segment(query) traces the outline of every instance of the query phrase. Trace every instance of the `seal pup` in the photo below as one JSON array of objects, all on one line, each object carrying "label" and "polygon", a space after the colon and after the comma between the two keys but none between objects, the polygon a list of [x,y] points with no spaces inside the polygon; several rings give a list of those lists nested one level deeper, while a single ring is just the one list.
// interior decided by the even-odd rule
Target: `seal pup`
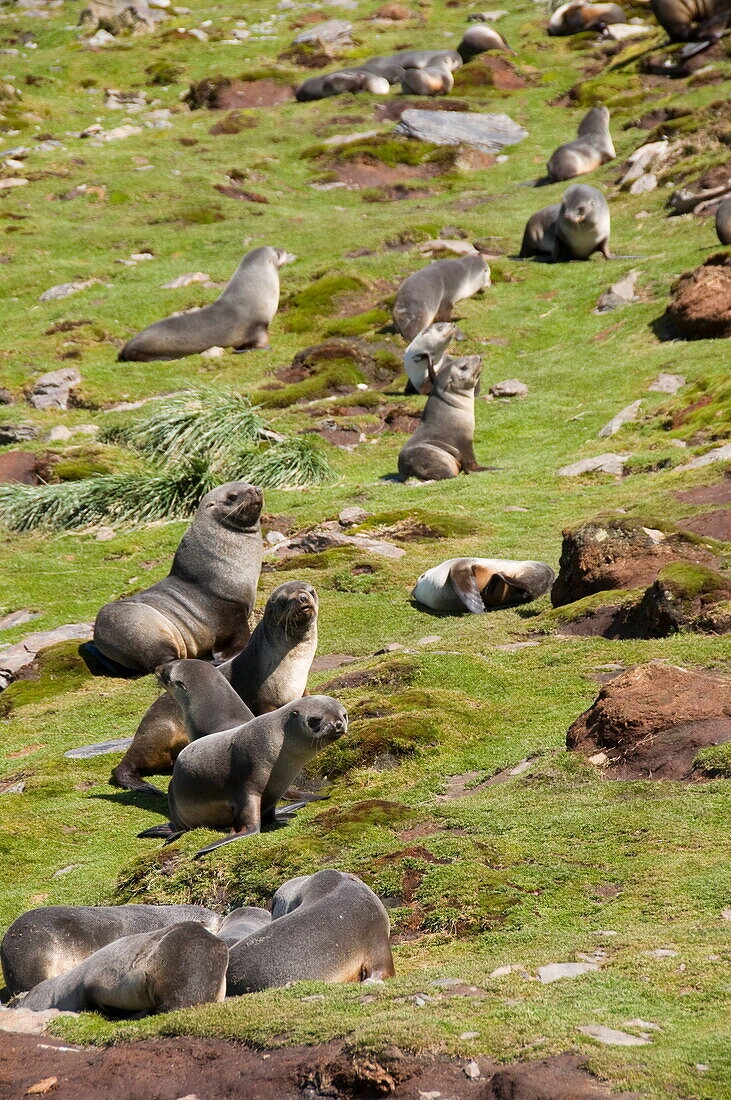
[{"label": "seal pup", "polygon": [[619,5],[612,3],[589,4],[572,0],[572,2],[564,4],[555,10],[550,18],[547,30],[550,36],[564,36],[591,30],[601,30],[610,23],[627,23],[627,15]]},{"label": "seal pup", "polygon": [[391,86],[400,83],[406,69],[423,69],[437,67],[445,67],[451,71],[460,68],[463,62],[457,50],[401,50],[391,55],[374,57],[358,64],[357,70],[370,72],[385,78]]},{"label": "seal pup", "polygon": [[329,696],[311,696],[296,701],[276,711],[263,715],[236,729],[210,735],[190,743],[177,757],[168,791],[171,822],[143,831],[139,837],[165,837],[168,842],[195,828],[230,829],[229,835],[200,850],[199,856],[233,840],[260,832],[263,826],[270,826],[305,803],[295,803],[284,811],[276,811],[276,806],[298,773],[320,750],[347,732],[347,713],[342,705]]},{"label": "seal pup", "polygon": [[432,387],[421,421],[398,456],[398,471],[403,481],[412,476],[424,480],[437,480],[455,478],[461,470],[467,473],[481,470],[474,453],[473,444],[475,424],[474,401],[482,367],[482,357],[475,355],[447,360],[438,376],[428,364],[428,374]]},{"label": "seal pup", "polygon": [[468,63],[472,58],[484,52],[493,51],[502,51],[516,57],[515,51],[508,44],[503,36],[495,29],[483,23],[477,23],[466,30],[456,50],[464,63]]},{"label": "seal pup", "polygon": [[[194,737],[177,702],[176,692],[165,679],[165,669],[160,680],[167,691],[149,707],[120,763],[114,768],[110,780],[111,784],[158,794],[164,793],[143,780],[143,776],[170,772],[180,751],[193,739],[242,724],[256,715],[275,710],[305,694],[308,677],[317,646],[318,597],[314,588],[306,581],[289,581],[277,587],[269,597],[262,617],[245,648],[215,670],[208,664],[206,670],[194,669],[190,661],[178,662],[175,667],[176,677],[186,677],[190,701],[187,720],[198,728]],[[230,722],[237,704],[218,687],[220,675],[224,677],[239,700],[240,718]],[[216,706],[210,704],[215,696]]]},{"label": "seal pup", "polygon": [[306,79],[295,91],[295,98],[300,102],[317,100],[341,94],[365,91],[380,95],[388,94],[390,87],[389,81],[375,73],[362,69],[352,68]]},{"label": "seal pup", "polygon": [[672,42],[690,41],[695,42],[702,40],[710,45],[720,40],[731,23],[731,6],[728,0],[650,0],[653,13],[660,24],[666,32]]},{"label": "seal pup", "polygon": [[248,617],[254,603],[262,559],[262,539],[259,519],[264,499],[261,490],[244,482],[229,482],[209,492],[201,500],[192,523],[179,544],[168,576],[141,592],[104,605],[95,618],[92,651],[107,659],[113,676],[119,668],[145,674],[170,661],[182,658],[209,657],[216,652],[226,657],[240,650],[249,639]]},{"label": "seal pup", "polygon": [[197,923],[185,922],[150,932],[126,936],[106,945],[69,971],[36,985],[20,1002],[21,1007],[35,1011],[52,1009],[78,1012],[88,1010],[126,1014],[144,1015],[171,1011],[199,1004],[221,1001],[225,998],[229,950],[227,944]]},{"label": "seal pup", "polygon": [[564,181],[589,172],[616,157],[616,153],[609,130],[610,113],[605,106],[594,106],[584,117],[579,125],[577,139],[559,146],[550,157],[547,166],[547,174],[550,181]]},{"label": "seal pup", "polygon": [[428,364],[431,364],[434,373],[438,375],[444,364],[447,349],[456,332],[456,325],[444,322],[436,322],[418,333],[408,346],[404,354],[404,367],[408,377],[408,384],[406,392],[417,393],[429,393],[431,388],[428,380]]},{"label": "seal pup", "polygon": [[398,290],[392,312],[394,324],[403,337],[410,342],[424,329],[429,327],[434,321],[451,322],[452,310],[457,302],[471,296],[490,285],[490,269],[483,256],[476,252],[463,257],[436,261],[417,271],[405,279]]},{"label": "seal pup", "polygon": [[563,260],[586,260],[597,250],[607,259],[613,258],[608,249],[610,229],[610,216],[607,202],[601,192],[585,184],[575,184],[567,189],[560,204],[552,204],[540,210],[527,221],[519,255],[521,259],[542,255],[552,261]]},{"label": "seal pup", "polygon": [[466,557],[449,559],[421,574],[411,594],[416,602],[437,611],[483,613],[488,610],[530,602],[549,590],[555,579],[555,571],[543,562]]},{"label": "seal pup", "polygon": [[202,906],[129,904],[114,906],[53,906],[33,909],[19,916],[9,927],[0,946],[0,959],[6,986],[13,995],[31,989],[40,983],[71,970],[101,948],[125,936],[149,932],[184,922],[194,922],[214,932],[218,930],[222,918]]},{"label": "seal pup", "polygon": [[403,93],[427,96],[446,95],[453,89],[454,81],[451,70],[444,65],[436,65],[424,68],[413,68],[405,69],[401,82],[401,89]]},{"label": "seal pup", "polygon": [[302,980],[330,982],[355,982],[373,978],[383,980],[395,974],[389,939],[390,924],[387,912],[379,898],[356,876],[326,868],[312,875],[289,880],[275,893],[272,905],[272,921],[268,926],[230,949],[227,976],[227,996],[237,996]]},{"label": "seal pup", "polygon": [[723,200],[717,209],[715,220],[715,228],[720,242],[725,245],[731,244],[731,197]]},{"label": "seal pup", "polygon": [[130,339],[119,353],[118,360],[150,361],[175,359],[202,352],[214,346],[244,350],[250,348],[266,348],[269,342],[268,328],[278,309],[280,289],[279,267],[295,258],[282,249],[265,246],[254,249],[245,255],[225,289],[215,302],[198,310],[168,317],[152,324]]},{"label": "seal pup", "polygon": [[266,927],[271,923],[272,915],[268,910],[253,906],[246,906],[233,910],[223,921],[215,934],[231,947],[242,940]]}]

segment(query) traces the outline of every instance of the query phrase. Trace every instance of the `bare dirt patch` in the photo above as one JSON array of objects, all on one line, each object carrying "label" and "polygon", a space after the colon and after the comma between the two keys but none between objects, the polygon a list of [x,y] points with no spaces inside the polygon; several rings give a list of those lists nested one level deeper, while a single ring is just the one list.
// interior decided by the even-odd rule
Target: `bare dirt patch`
[{"label": "bare dirt patch", "polygon": [[186,101],[192,109],[228,110],[239,109],[249,109],[274,106],[294,98],[294,90],[290,85],[271,79],[254,80],[250,81],[232,80],[219,76],[214,76],[192,84],[186,96]]},{"label": "bare dirt patch", "polygon": [[35,453],[18,450],[19,451],[8,451],[0,455],[0,483],[12,483],[30,485],[37,485],[48,476],[48,464],[41,455]]},{"label": "bare dirt patch", "polygon": [[717,253],[709,258],[693,272],[684,273],[675,285],[666,315],[679,335],[687,339],[727,338],[731,335],[731,257],[726,253]]},{"label": "bare dirt patch", "polygon": [[426,110],[471,111],[472,105],[465,100],[420,97],[416,99],[392,99],[375,107],[375,114],[377,121],[382,122],[399,120],[405,110],[410,109]]},{"label": "bare dirt patch", "polygon": [[337,175],[338,181],[344,183],[351,189],[379,188],[402,184],[410,180],[426,180],[438,175],[443,166],[436,164],[406,165],[404,164],[390,165],[377,161],[370,162],[364,158],[354,158],[338,164],[333,170]]},{"label": "bare dirt patch", "polygon": [[721,509],[714,511],[700,514],[681,521],[679,525],[682,529],[723,541],[731,541],[731,509]]},{"label": "bare dirt patch", "polygon": [[716,504],[731,504],[731,474],[720,481],[708,485],[704,485],[691,489],[676,492],[675,496],[683,502],[695,505]]}]

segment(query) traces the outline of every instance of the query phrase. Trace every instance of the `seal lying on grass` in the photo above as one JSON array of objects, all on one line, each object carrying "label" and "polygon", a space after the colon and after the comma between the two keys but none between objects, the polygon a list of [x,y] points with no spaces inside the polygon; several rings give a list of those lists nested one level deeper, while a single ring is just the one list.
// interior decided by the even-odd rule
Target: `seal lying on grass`
[{"label": "seal lying on grass", "polygon": [[412,592],[412,597],[416,602],[437,611],[482,613],[488,610],[530,602],[549,590],[555,578],[555,571],[543,562],[464,557],[450,559],[424,572],[419,578]]},{"label": "seal lying on grass", "polygon": [[610,113],[605,106],[595,106],[585,115],[578,127],[578,137],[573,141],[563,144],[554,151],[547,164],[547,176],[552,181],[564,181],[589,172],[616,157],[616,153],[609,130]]}]

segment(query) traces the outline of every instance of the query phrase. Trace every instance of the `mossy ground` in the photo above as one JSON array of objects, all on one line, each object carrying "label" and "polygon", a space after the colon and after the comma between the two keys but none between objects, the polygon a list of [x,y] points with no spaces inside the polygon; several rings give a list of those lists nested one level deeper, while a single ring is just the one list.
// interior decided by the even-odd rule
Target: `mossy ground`
[{"label": "mossy ground", "polygon": [[[504,110],[530,133],[499,165],[431,177],[426,195],[394,202],[367,202],[369,192],[312,189],[314,162],[302,154],[331,135],[380,128],[390,157],[392,124],[379,122],[369,95],[246,111],[239,132],[210,134],[223,113],[185,110],[179,98],[191,82],[211,75],[309,76],[275,60],[295,34],[284,11],[273,39],[222,42],[241,11],[223,0],[187,0],[194,13],[145,38],[124,39],[96,53],[78,42],[71,5],[44,21],[5,11],[0,46],[31,33],[39,48],[3,58],[23,97],[6,111],[4,146],[31,146],[23,172],[30,182],[2,199],[2,384],[16,392],[74,351],[85,407],[43,414],[22,403],[0,411],[2,421],[74,425],[115,419],[99,411],[114,403],[216,382],[268,397],[283,431],[302,431],[312,424],[296,402],[329,397],[320,373],[313,391],[260,389],[301,350],[334,332],[343,295],[354,296],[368,332],[380,327],[383,283],[392,287],[425,262],[421,254],[384,247],[453,229],[495,245],[494,284],[481,298],[460,303],[461,354],[484,354],[483,385],[517,375],[531,390],[523,402],[477,402],[476,454],[490,472],[428,486],[398,484],[392,477],[405,436],[387,431],[350,452],[327,448],[340,480],[320,489],[266,492],[266,509],[308,527],[354,503],[376,514],[455,519],[439,538],[416,539],[397,561],[346,549],[282,563],[261,577],[261,603],[286,571],[314,578],[321,596],[320,652],[366,657],[392,641],[408,646],[409,676],[334,691],[354,710],[354,725],[333,766],[332,800],[305,808],[291,825],[192,862],[203,832],[164,850],[135,834],[165,814],[165,800],[112,789],[106,781],[117,756],[68,760],[68,748],[131,734],[157,689],[149,678],[128,682],[77,675],[74,666],[16,689],[3,730],[2,776],[23,776],[25,792],[0,796],[3,926],[31,905],[132,900],[203,900],[220,907],[268,898],[284,878],[328,865],[356,872],[391,899],[398,975],[363,1004],[359,987],[299,987],[122,1025],[91,1016],[58,1027],[77,1041],[188,1033],[240,1037],[263,1044],[346,1036],[353,1042],[524,1059],[574,1048],[590,1053],[592,1068],[614,1085],[651,1097],[727,1098],[731,1072],[729,924],[720,915],[731,899],[727,778],[696,784],[607,782],[564,751],[566,729],[595,696],[601,666],[656,660],[729,670],[729,642],[691,633],[650,642],[552,637],[515,651],[549,601],[481,616],[431,616],[408,602],[417,575],[443,558],[467,554],[540,559],[557,564],[563,526],[618,509],[675,520],[693,511],[672,494],[722,472],[680,473],[653,460],[686,441],[683,459],[724,435],[728,397],[719,373],[722,341],[663,342],[658,326],[673,280],[718,247],[710,219],[666,218],[667,190],[611,197],[613,251],[632,258],[551,266],[514,260],[527,216],[561,196],[563,185],[526,188],[593,101],[608,101],[620,160],[649,137],[633,123],[658,104],[689,110],[700,128],[680,135],[688,174],[728,158],[708,109],[729,86],[663,81],[641,86],[635,67],[597,73],[608,57],[592,38],[548,39],[542,10],[522,0],[499,23],[530,86],[497,96],[488,84],[469,88],[471,108]],[[0,543],[0,612],[27,606],[41,612],[32,630],[91,619],[102,604],[164,576],[185,524],[175,522],[119,531],[108,543],[91,533],[5,535]],[[283,310],[271,327],[271,350],[149,365],[116,362],[116,348],[138,329],[170,312],[211,301],[219,291],[200,286],[164,291],[161,284],[191,270],[225,283],[246,249],[267,242],[300,257],[282,271]],[[362,56],[411,45],[456,44],[464,27],[464,11],[434,0],[426,25],[383,30],[358,21]],[[609,448],[595,433],[621,408],[642,396],[644,419],[625,427],[610,447],[638,456],[631,478],[558,478],[558,467]],[[105,106],[105,88],[141,92],[172,110],[169,128],[146,128],[145,111],[128,115],[144,132],[106,145],[73,136],[98,119],[108,131],[128,116]],[[546,986],[519,976],[489,978],[497,966],[569,961],[604,950],[601,971]],[[715,395],[678,429],[668,427],[667,398],[645,391],[660,370],[685,375],[691,396]],[[575,1030],[586,1022],[618,1026],[636,1017],[659,1025],[647,1047],[601,1048]],[[601,291],[635,267],[642,300],[606,316],[591,313]],[[487,991],[479,1001],[409,999],[440,976],[462,977]],[[268,204],[231,199],[213,190],[233,175],[270,199]],[[94,278],[100,282],[62,301],[39,302],[49,285]],[[172,28],[212,19],[211,41],[175,40]],[[450,776],[469,776],[476,793],[442,801]],[[611,193],[618,166],[610,163],[586,180]],[[481,783],[530,756],[528,771],[491,786]],[[272,4],[251,0],[249,23],[271,16]],[[129,267],[115,262],[148,249],[155,258]],[[2,634],[10,645],[30,630],[19,626]],[[60,199],[81,182],[91,185],[84,196]],[[349,18],[364,19],[373,9],[363,0]],[[659,946],[679,952],[665,959],[646,954]],[[37,150],[41,134],[62,143]],[[311,692],[334,676],[317,672]],[[347,400],[368,405],[368,390]],[[313,990],[325,1001],[301,1002]]]}]

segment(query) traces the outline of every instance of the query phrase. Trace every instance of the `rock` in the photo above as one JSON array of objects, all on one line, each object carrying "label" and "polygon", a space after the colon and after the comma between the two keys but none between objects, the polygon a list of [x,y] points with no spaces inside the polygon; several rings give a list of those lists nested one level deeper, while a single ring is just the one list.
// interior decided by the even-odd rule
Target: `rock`
[{"label": "rock", "polygon": [[528,392],[528,386],[517,379],[509,379],[504,381],[496,383],[490,386],[489,391],[492,396],[496,398],[503,397],[527,396]]},{"label": "rock", "polygon": [[4,786],[0,780],[0,795],[23,793],[26,785],[24,781],[20,781]]},{"label": "rock", "polygon": [[674,284],[671,299],[667,307],[666,316],[681,336],[688,339],[729,338],[731,334],[731,254],[721,252],[710,257],[694,271],[686,273]]},{"label": "rock", "polygon": [[650,638],[668,637],[683,630],[720,634],[731,633],[731,579],[713,570],[680,562],[663,568],[654,584],[649,587],[638,604],[625,614],[624,637]]},{"label": "rock", "polygon": [[650,663],[627,671],[603,686],[593,704],[569,727],[566,747],[587,757],[601,751],[609,757],[602,774],[606,777],[620,779],[662,779],[681,780],[691,778],[694,759],[702,748],[731,741],[731,679],[713,674],[693,671],[662,663]]},{"label": "rock", "polygon": [[0,405],[11,405],[15,402],[11,391],[3,387],[0,387]]},{"label": "rock", "polygon": [[598,438],[604,438],[612,436],[618,432],[624,424],[636,420],[642,404],[642,400],[637,400],[624,408],[611,419],[598,433]]},{"label": "rock", "polygon": [[673,958],[679,955],[678,951],[672,949],[662,948],[657,948],[644,952],[644,954],[658,958]]},{"label": "rock", "polygon": [[329,46],[342,47],[352,44],[351,34],[352,30],[352,24],[346,20],[332,19],[305,29],[298,34],[294,40],[295,45]]},{"label": "rock", "polygon": [[638,300],[635,289],[638,272],[632,271],[619,280],[602,293],[593,312],[599,314],[611,311],[625,304]]},{"label": "rock", "polygon": [[427,645],[442,641],[442,635],[429,635],[418,639],[416,644],[421,645]]},{"label": "rock", "polygon": [[38,485],[42,479],[43,473],[47,472],[47,464],[39,454],[19,450],[0,453],[0,484],[11,484]]},{"label": "rock", "polygon": [[599,472],[610,474],[617,476],[622,476],[628,455],[622,455],[611,452],[607,452],[592,458],[584,459],[558,469],[559,476],[578,476],[586,473]]},{"label": "rock", "polygon": [[11,1032],[25,1034],[42,1034],[50,1022],[62,1016],[77,1018],[79,1014],[74,1012],[62,1011],[51,1009],[36,1012],[23,1008],[22,1004],[16,1008],[7,1008],[0,1005],[0,1031]]},{"label": "rock", "polygon": [[648,392],[658,392],[670,394],[674,394],[687,383],[684,376],[661,372],[655,380],[648,388]]},{"label": "rock", "polygon": [[632,1035],[625,1032],[600,1025],[586,1025],[577,1027],[578,1031],[587,1036],[595,1039],[605,1045],[633,1046],[646,1045],[651,1041],[649,1039]]},{"label": "rock", "polygon": [[99,38],[99,32],[112,38],[126,31],[138,31],[153,30],[160,19],[165,18],[159,2],[152,6],[144,0],[87,0],[86,6],[82,9],[79,19],[79,25],[89,34],[97,33],[93,36]]},{"label": "rock", "polygon": [[3,681],[0,690],[7,686],[8,681],[16,676],[18,672],[32,664],[38,652],[60,642],[72,640],[87,641],[91,639],[93,631],[93,624],[83,623],[75,623],[61,626],[52,630],[34,633],[26,637],[20,642],[0,652],[0,677]]},{"label": "rock", "polygon": [[0,630],[9,629],[16,626],[22,625],[40,616],[40,612],[25,608],[12,612],[0,617]]},{"label": "rock", "polygon": [[344,527],[356,526],[362,524],[368,517],[371,513],[358,506],[347,506],[341,510],[338,516],[338,522]]},{"label": "rock", "polygon": [[509,14],[508,10],[500,9],[501,10],[481,11],[483,12],[471,13],[467,18],[467,22],[488,22],[495,21]]},{"label": "rock", "polygon": [[561,963],[547,964],[538,968],[538,972],[539,980],[544,984],[548,984],[555,981],[566,978],[573,978],[589,972],[596,971],[599,969],[598,964],[587,962],[581,962],[577,963]]},{"label": "rock", "polygon": [[645,172],[629,186],[629,194],[641,194],[648,193],[656,189],[658,185],[657,176],[653,173]]},{"label": "rock", "polygon": [[79,281],[52,286],[41,294],[39,301],[54,301],[63,299],[82,290],[86,289],[99,281],[95,279],[91,279],[84,281]]},{"label": "rock", "polygon": [[133,737],[123,737],[72,749],[65,752],[63,756],[73,759],[86,759],[109,753],[124,752],[132,742]]},{"label": "rock", "polygon": [[99,136],[99,141],[104,142],[109,142],[123,139],[143,132],[142,127],[130,124],[125,124],[108,131],[102,132]]},{"label": "rock", "polygon": [[17,177],[7,177],[0,180],[0,190],[7,190],[26,185],[30,182],[27,178]]},{"label": "rock", "polygon": [[35,408],[40,410],[59,409],[67,409],[70,396],[72,392],[81,382],[81,373],[75,368],[62,368],[43,375],[35,381],[28,399],[30,404]]},{"label": "rock", "polygon": [[268,531],[266,537],[266,541],[273,546],[279,543],[286,541],[286,536],[278,531]]},{"label": "rock", "polygon": [[471,1080],[477,1080],[480,1076],[480,1069],[478,1063],[473,1059],[471,1059],[464,1068],[465,1075]]},{"label": "rock", "polygon": [[223,357],[227,351],[223,347],[217,346],[212,346],[201,353],[201,357],[208,360],[217,359]]},{"label": "rock", "polygon": [[38,429],[32,424],[6,424],[0,424],[0,445],[9,445],[17,443],[29,441],[37,437],[38,433]]},{"label": "rock", "polygon": [[114,35],[102,29],[100,29],[87,40],[87,45],[94,47],[98,47],[112,44],[116,41]]},{"label": "rock", "polygon": [[719,461],[725,461],[731,459],[731,441],[713,449],[700,456],[697,456],[688,462],[680,466],[676,467],[676,472],[681,472],[701,468]]},{"label": "rock", "polygon": [[338,546],[353,545],[381,556],[397,559],[405,555],[406,550],[393,544],[361,535],[356,536],[321,530],[313,530],[302,535],[298,535],[279,543],[271,551],[266,549],[264,554],[274,552],[278,557],[289,558],[302,554],[320,553]]},{"label": "rock", "polygon": [[162,285],[161,289],[175,289],[182,288],[195,283],[206,283],[211,282],[211,278],[208,274],[200,272],[192,272],[181,275]]},{"label": "rock", "polygon": [[409,108],[403,112],[394,132],[439,145],[453,145],[466,144],[490,153],[500,152],[504,148],[522,141],[528,134],[527,130],[517,124],[505,114],[413,109]]},{"label": "rock", "polygon": [[431,254],[439,252],[448,252],[455,255],[461,256],[474,254],[478,251],[469,241],[461,240],[448,240],[437,238],[426,242],[418,247],[417,251],[424,254]]},{"label": "rock", "polygon": [[608,39],[620,42],[635,38],[646,36],[654,33],[654,27],[638,24],[616,23],[618,24],[608,24],[602,28],[602,37]]},{"label": "rock", "polygon": [[667,534],[642,525],[640,520],[623,517],[599,517],[562,530],[563,540],[558,575],[551,591],[551,603],[557,608],[598,592],[615,589],[631,589],[652,584],[664,567],[674,562],[683,561],[708,567],[717,565],[717,558],[682,532],[672,531]]},{"label": "rock", "polygon": [[69,428],[63,425],[56,425],[47,433],[46,438],[49,442],[66,442],[72,437],[73,433]]}]

